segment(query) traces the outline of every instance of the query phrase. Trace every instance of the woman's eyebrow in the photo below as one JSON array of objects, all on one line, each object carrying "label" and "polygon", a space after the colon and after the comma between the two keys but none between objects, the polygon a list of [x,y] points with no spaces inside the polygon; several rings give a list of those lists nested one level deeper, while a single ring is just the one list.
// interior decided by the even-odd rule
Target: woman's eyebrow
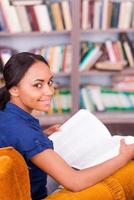
[{"label": "woman's eyebrow", "polygon": [[35,82],[40,81],[40,82],[44,82],[44,79],[37,79],[33,81]]},{"label": "woman's eyebrow", "polygon": [[[45,80],[43,79],[37,79],[33,82],[41,81],[39,82],[45,82]],[[48,79],[50,80],[54,77],[52,76]]]}]

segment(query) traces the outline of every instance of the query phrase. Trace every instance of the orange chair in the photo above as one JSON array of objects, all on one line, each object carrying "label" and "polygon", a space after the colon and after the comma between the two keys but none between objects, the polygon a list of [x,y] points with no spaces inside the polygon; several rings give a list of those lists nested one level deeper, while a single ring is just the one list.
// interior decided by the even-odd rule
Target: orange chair
[{"label": "orange chair", "polygon": [[[93,186],[80,192],[72,192],[68,190],[64,189],[63,189],[48,196],[45,200],[134,200],[134,161],[131,161],[125,166],[121,169],[108,178]],[[23,158],[16,150],[11,147],[6,147],[8,148],[0,148],[0,200],[31,200],[30,193],[30,186],[28,170],[25,162]]]},{"label": "orange chair", "polygon": [[11,147],[8,147],[4,148],[0,148],[0,200],[31,200],[30,187],[29,175],[26,163],[22,156],[16,150]]}]

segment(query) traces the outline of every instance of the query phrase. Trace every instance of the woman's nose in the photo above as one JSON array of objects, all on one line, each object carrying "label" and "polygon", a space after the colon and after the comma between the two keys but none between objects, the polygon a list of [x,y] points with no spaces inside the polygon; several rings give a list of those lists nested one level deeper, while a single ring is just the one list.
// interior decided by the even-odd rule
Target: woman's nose
[{"label": "woman's nose", "polygon": [[49,84],[45,84],[44,87],[44,91],[45,95],[47,95],[52,96],[54,93],[54,87],[52,86],[47,85]]}]

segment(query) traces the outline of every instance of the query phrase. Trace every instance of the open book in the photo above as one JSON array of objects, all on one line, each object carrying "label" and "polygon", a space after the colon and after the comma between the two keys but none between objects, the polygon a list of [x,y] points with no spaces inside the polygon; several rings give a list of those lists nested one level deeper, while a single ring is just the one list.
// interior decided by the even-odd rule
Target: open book
[{"label": "open book", "polygon": [[78,169],[82,169],[96,165],[116,156],[119,153],[120,143],[121,138],[125,138],[125,140],[127,144],[134,143],[134,137],[132,136],[120,136],[118,135],[112,136],[104,124],[99,120],[91,113],[87,110],[81,109],[62,125],[59,132],[56,132],[50,136],[48,137],[53,141],[54,145],[54,150],[71,166]]}]

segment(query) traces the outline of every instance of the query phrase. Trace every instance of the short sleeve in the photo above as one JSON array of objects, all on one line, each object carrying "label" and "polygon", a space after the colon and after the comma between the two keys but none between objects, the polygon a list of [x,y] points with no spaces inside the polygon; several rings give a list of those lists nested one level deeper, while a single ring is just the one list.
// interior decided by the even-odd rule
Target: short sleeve
[{"label": "short sleeve", "polygon": [[28,128],[23,131],[20,131],[24,133],[21,133],[20,137],[18,137],[17,148],[19,149],[26,159],[29,159],[39,153],[47,149],[53,149],[53,144],[51,140],[41,131],[40,132],[35,130],[31,128]]}]

